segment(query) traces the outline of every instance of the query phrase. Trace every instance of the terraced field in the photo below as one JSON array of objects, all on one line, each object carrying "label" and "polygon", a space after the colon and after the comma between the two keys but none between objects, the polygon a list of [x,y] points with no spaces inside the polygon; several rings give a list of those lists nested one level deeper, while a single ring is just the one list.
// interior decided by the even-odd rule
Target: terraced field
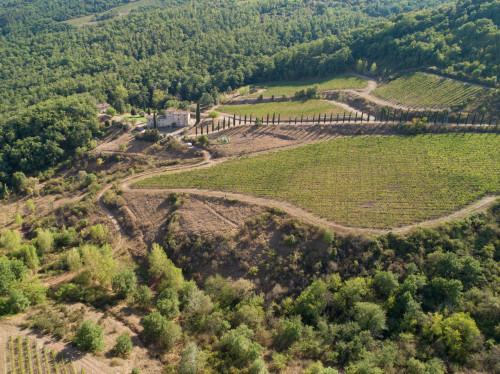
[{"label": "terraced field", "polygon": [[251,104],[227,105],[220,106],[217,110],[224,113],[235,114],[241,116],[248,115],[246,116],[262,117],[266,120],[268,113],[271,119],[274,112],[276,115],[276,120],[278,119],[278,115],[280,115],[281,119],[296,118],[294,117],[302,118],[300,116],[312,118],[321,114],[323,117],[326,113],[327,116],[347,113],[344,108],[328,102],[319,100],[309,100],[305,101],[294,101],[274,102]]},{"label": "terraced field", "polygon": [[500,137],[494,135],[472,134],[451,134],[447,135],[424,135],[412,137],[347,137],[267,154],[230,160],[210,168],[152,177],[136,183],[134,187],[196,188],[223,191],[226,178],[228,191],[284,200],[338,223],[350,226],[382,228],[394,228],[444,215],[463,207],[484,194],[500,192]]},{"label": "terraced field", "polygon": [[480,94],[483,89],[475,85],[463,83],[449,79],[423,73],[413,73],[401,77],[393,81],[386,85],[376,88],[372,93],[376,96],[397,103],[411,106],[430,107],[450,107],[460,105],[466,105],[469,100],[474,100],[475,95]]},{"label": "terraced field", "polygon": [[[332,78],[328,78],[312,80],[294,81],[284,81],[253,85],[252,87],[258,89],[264,89],[265,91],[261,93],[265,96],[273,96],[271,95],[280,96],[285,95],[289,96],[300,90],[305,90],[317,84],[320,91],[338,89],[345,89],[350,88],[357,89],[366,87],[367,81],[359,77],[348,74],[344,74]],[[260,93],[249,95],[251,97],[257,97]]]}]

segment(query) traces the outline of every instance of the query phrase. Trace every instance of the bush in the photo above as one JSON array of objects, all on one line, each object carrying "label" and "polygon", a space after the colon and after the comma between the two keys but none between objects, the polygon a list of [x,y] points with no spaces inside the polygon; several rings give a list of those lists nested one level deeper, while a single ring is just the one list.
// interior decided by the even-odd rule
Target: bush
[{"label": "bush", "polygon": [[166,288],[166,289],[162,291],[158,298],[157,303],[157,307],[160,313],[164,316],[169,319],[173,318],[179,314],[179,302],[178,297],[176,291],[170,288]]},{"label": "bush", "polygon": [[131,270],[125,270],[115,275],[112,279],[112,287],[113,291],[119,295],[120,297],[125,298],[131,295],[136,291],[137,285],[137,279],[134,272]]},{"label": "bush", "polygon": [[150,289],[145,285],[141,285],[137,291],[134,296],[134,300],[136,304],[140,309],[144,310],[148,310],[151,308],[152,304],[153,296]]},{"label": "bush", "polygon": [[323,234],[323,241],[328,245],[332,245],[334,241],[334,233],[328,230],[325,230]]},{"label": "bush", "polygon": [[137,133],[134,137],[138,140],[142,140],[155,143],[159,141],[161,139],[161,135],[157,129],[148,129],[150,130],[146,130],[142,133]]},{"label": "bush", "polygon": [[181,354],[181,358],[178,370],[179,374],[196,374],[200,372],[204,368],[206,356],[204,352],[194,343],[190,342],[183,350]]},{"label": "bush", "polygon": [[219,113],[216,111],[211,111],[208,116],[210,118],[215,119],[219,117]]},{"label": "bush", "polygon": [[103,329],[96,323],[91,320],[85,320],[77,331],[76,341],[78,349],[85,351],[95,352],[104,349],[105,345],[103,335]]},{"label": "bush", "polygon": [[158,342],[166,349],[172,349],[176,343],[182,336],[182,329],[176,324],[171,322],[165,317],[158,312],[154,312],[143,318],[142,322],[144,327],[145,336],[151,341]]},{"label": "bush", "polygon": [[208,137],[206,135],[202,135],[197,139],[198,143],[202,145],[202,146],[206,146],[210,145],[210,141]]},{"label": "bush", "polygon": [[113,347],[113,351],[116,356],[124,357],[128,356],[132,353],[133,349],[133,344],[131,339],[129,335],[123,334],[122,334],[118,337],[117,337],[115,346]]},{"label": "bush", "polygon": [[29,299],[23,294],[23,292],[17,289],[12,289],[10,292],[8,301],[7,302],[10,312],[10,313],[15,314],[23,312],[29,307],[30,303]]}]

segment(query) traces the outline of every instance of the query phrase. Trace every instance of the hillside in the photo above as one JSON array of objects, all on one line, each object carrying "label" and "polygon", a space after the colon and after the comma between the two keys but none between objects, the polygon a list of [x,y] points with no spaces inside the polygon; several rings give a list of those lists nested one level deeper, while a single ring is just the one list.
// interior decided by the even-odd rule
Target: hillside
[{"label": "hillside", "polygon": [[0,0],[0,374],[500,374],[500,87],[497,81],[500,63],[500,0],[147,0]]}]

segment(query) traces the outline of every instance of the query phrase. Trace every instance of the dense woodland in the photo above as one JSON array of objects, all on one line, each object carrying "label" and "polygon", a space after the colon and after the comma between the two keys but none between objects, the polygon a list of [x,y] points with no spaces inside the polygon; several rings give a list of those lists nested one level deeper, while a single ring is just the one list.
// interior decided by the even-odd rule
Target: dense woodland
[{"label": "dense woodland", "polygon": [[[0,36],[1,85],[0,104],[3,112],[10,112],[26,104],[34,104],[57,95],[65,96],[76,93],[89,92],[100,101],[108,101],[119,108],[126,102],[141,108],[160,106],[169,95],[176,95],[185,100],[196,100],[205,92],[213,94],[253,82],[292,77],[327,75],[353,69],[358,59],[376,62],[380,73],[403,67],[424,69],[433,66],[448,73],[461,72],[464,76],[493,82],[498,74],[498,1],[468,1],[418,13],[397,17],[364,30],[365,25],[374,24],[381,18],[370,16],[364,2],[354,6],[343,2],[321,3],[267,0],[239,3],[220,1],[210,7],[197,2],[144,12],[137,12],[127,17],[103,22],[97,25],[78,29],[67,25],[59,25],[52,30],[30,33],[13,31]],[[380,7],[390,9],[393,4],[380,3]],[[388,59],[387,55],[399,57]],[[123,86],[125,90],[116,91]]]},{"label": "dense woodland", "polygon": [[[307,373],[335,374],[340,367],[347,373],[448,373],[469,370],[492,373],[498,372],[500,359],[500,317],[498,292],[500,288],[500,207],[498,203],[486,213],[478,213],[464,220],[447,223],[436,229],[420,228],[407,235],[388,234],[368,239],[354,236],[340,237],[329,231],[310,226],[273,208],[247,221],[236,235],[216,238],[189,237],[176,229],[177,209],[190,197],[174,194],[168,198],[171,209],[163,248],[157,244],[152,245],[144,262],[136,269],[113,258],[108,230],[100,225],[89,226],[85,212],[93,209],[91,199],[64,206],[52,217],[40,221],[35,215],[25,217],[30,240],[23,240],[16,230],[4,230],[0,237],[0,250],[8,256],[0,259],[0,314],[17,313],[48,299],[58,303],[80,302],[106,309],[125,300],[133,308],[143,312],[144,339],[162,352],[181,352],[179,364],[169,364],[168,371],[183,373],[267,373],[266,365],[273,373],[306,361]],[[73,337],[81,350],[96,352],[103,349],[102,328],[90,321],[82,323],[77,333],[50,309],[43,307],[31,315],[30,322],[41,331],[63,337]],[[33,271],[74,271],[84,268],[72,281],[49,290],[37,284]],[[254,242],[266,256],[266,260],[247,268],[244,278],[227,278],[217,274],[229,268],[234,275],[252,255],[239,249],[252,247]],[[105,200],[114,209],[121,205],[119,191],[109,192]],[[63,225],[71,220],[79,222],[69,229]],[[125,355],[133,350],[132,343],[127,343]],[[271,233],[274,241],[264,240]]]}]

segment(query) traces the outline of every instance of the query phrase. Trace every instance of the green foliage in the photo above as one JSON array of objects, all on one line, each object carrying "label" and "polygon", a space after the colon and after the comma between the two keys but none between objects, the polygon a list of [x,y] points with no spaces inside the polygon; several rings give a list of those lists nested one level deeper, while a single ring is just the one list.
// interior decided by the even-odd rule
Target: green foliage
[{"label": "green foliage", "polygon": [[361,329],[368,330],[375,335],[379,334],[386,329],[386,316],[384,310],[378,305],[374,303],[364,302],[357,302],[354,306],[355,320],[359,325]]},{"label": "green foliage", "polygon": [[126,357],[130,355],[133,351],[133,344],[131,338],[126,334],[121,334],[121,335],[117,337],[115,346],[113,347],[113,351],[115,355],[122,357]]},{"label": "green foliage", "polygon": [[375,290],[380,297],[386,299],[394,293],[398,288],[399,284],[398,280],[397,275],[389,271],[377,271],[373,279],[373,286]]},{"label": "green foliage", "polygon": [[423,335],[433,342],[443,342],[446,347],[449,357],[459,362],[464,362],[470,354],[477,350],[479,346],[479,339],[480,332],[474,320],[467,313],[455,313],[446,319],[440,314],[436,313],[428,316],[428,320],[423,327]]},{"label": "green foliage", "polygon": [[202,146],[206,146],[210,145],[210,141],[208,137],[206,135],[202,135],[197,139],[198,143],[202,145]]},{"label": "green foliage", "polygon": [[170,321],[158,312],[154,312],[149,315],[144,317],[142,322],[144,327],[144,331],[148,339],[159,343],[164,349],[171,350],[182,336],[182,329],[176,324]]},{"label": "green foliage", "polygon": [[91,320],[85,320],[78,329],[76,337],[76,343],[79,350],[86,351],[95,352],[103,350],[105,346],[103,334],[103,329],[96,323]]},{"label": "green foliage", "polygon": [[26,309],[30,306],[30,302],[28,298],[24,295],[22,291],[14,288],[15,289],[11,289],[7,302],[10,312],[14,314],[20,313],[26,311]]},{"label": "green foliage", "polygon": [[205,365],[206,355],[194,342],[190,342],[181,352],[181,358],[178,369],[180,374],[197,374],[203,371]]},{"label": "green foliage", "polygon": [[162,281],[163,287],[168,287],[177,290],[183,285],[184,280],[181,269],[177,268],[167,256],[162,247],[155,243],[152,246],[151,251],[148,257],[149,265],[149,273],[151,277]]},{"label": "green foliage", "polygon": [[177,293],[174,289],[166,288],[160,294],[156,303],[159,312],[164,316],[169,319],[173,318],[179,314],[179,302]]},{"label": "green foliage", "polygon": [[145,285],[143,285],[138,288],[136,293],[134,295],[134,301],[139,308],[143,310],[149,310],[152,306],[153,296],[149,287]]},{"label": "green foliage", "polygon": [[83,262],[89,270],[93,280],[98,282],[103,286],[110,286],[115,270],[116,265],[113,258],[113,253],[111,248],[108,244],[101,247],[94,245],[84,245],[81,249]]},{"label": "green foliage", "polygon": [[137,278],[135,274],[132,270],[125,270],[121,272],[114,275],[112,279],[112,287],[113,291],[123,298],[133,295],[136,290],[137,286]]},{"label": "green foliage", "polygon": [[[27,109],[6,121],[0,127],[0,159],[4,161],[0,165],[0,181],[12,185],[16,188],[20,188],[25,178],[24,174],[34,173],[55,165],[69,155],[73,154],[78,147],[87,147],[92,137],[97,134],[98,126],[96,117],[97,109],[90,96],[84,95],[76,95],[68,97],[49,100]],[[22,127],[22,132],[16,131]],[[16,174],[11,174],[14,169]]]},{"label": "green foliage", "polygon": [[44,254],[52,252],[54,248],[54,235],[49,231],[47,230],[39,229],[37,230],[36,243],[37,247],[41,254]]},{"label": "green foliage", "polygon": [[250,363],[259,358],[263,350],[262,346],[255,342],[252,342],[250,338],[253,336],[253,331],[244,325],[241,325],[237,328],[229,331],[221,337],[219,344],[219,350],[224,354],[231,359],[231,362],[235,367],[242,368],[246,366]]},{"label": "green foliage", "polygon": [[28,269],[23,263],[23,262],[17,259],[12,259],[10,260],[4,257],[0,257],[0,297],[8,295],[10,289],[14,282],[18,280],[23,280],[28,274]]},{"label": "green foliage", "polygon": [[18,231],[16,230],[12,230],[6,229],[4,230],[3,230],[0,236],[0,246],[8,253],[12,252],[18,248],[20,246],[21,242],[21,237]]}]

